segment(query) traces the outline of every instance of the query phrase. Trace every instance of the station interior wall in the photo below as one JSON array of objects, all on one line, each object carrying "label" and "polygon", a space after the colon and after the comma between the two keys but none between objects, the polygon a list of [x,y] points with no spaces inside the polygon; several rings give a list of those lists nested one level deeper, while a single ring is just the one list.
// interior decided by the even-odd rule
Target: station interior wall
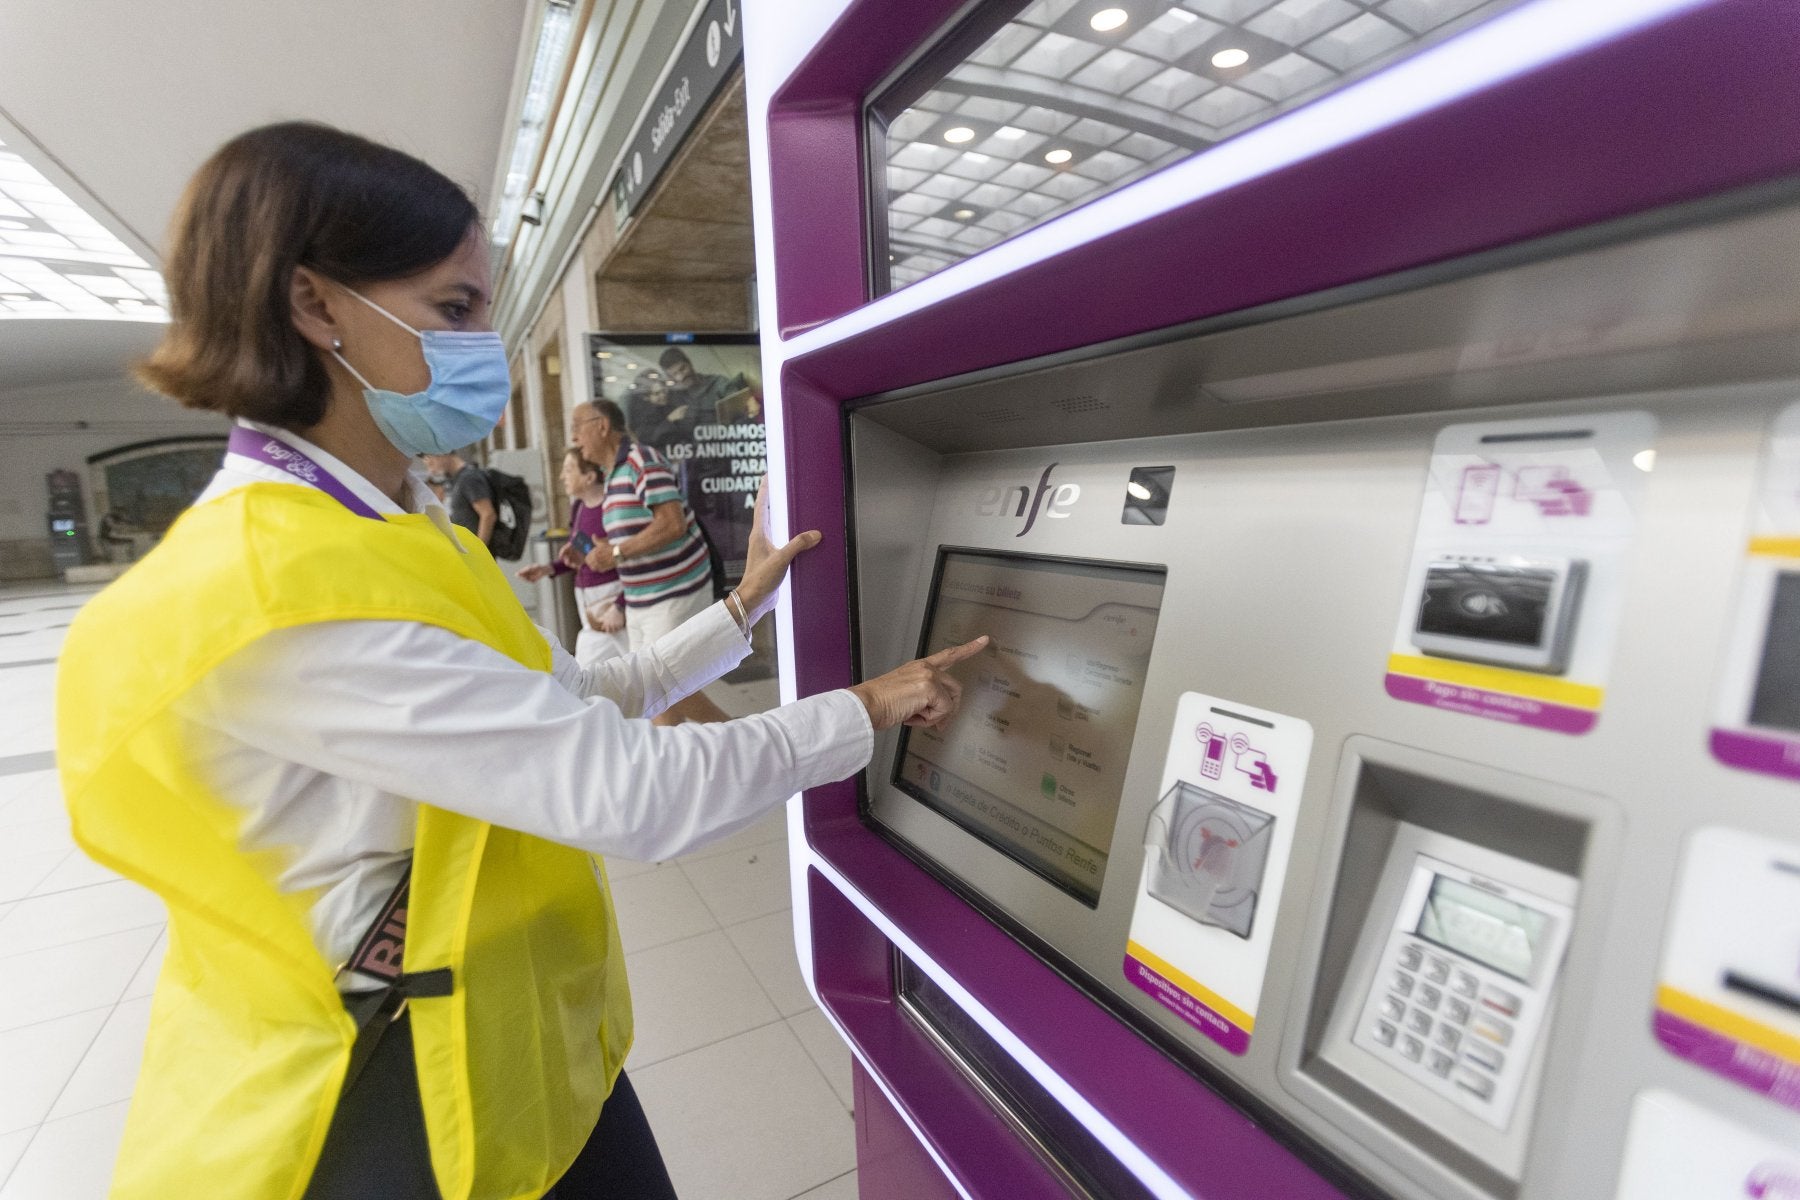
[{"label": "station interior wall", "polygon": [[82,477],[91,533],[101,513],[93,474],[86,457],[122,446],[167,437],[226,434],[227,422],[213,415],[182,409],[172,401],[144,390],[126,378],[49,385],[0,393],[0,581],[53,577],[45,525],[45,474],[56,469],[69,469]]}]

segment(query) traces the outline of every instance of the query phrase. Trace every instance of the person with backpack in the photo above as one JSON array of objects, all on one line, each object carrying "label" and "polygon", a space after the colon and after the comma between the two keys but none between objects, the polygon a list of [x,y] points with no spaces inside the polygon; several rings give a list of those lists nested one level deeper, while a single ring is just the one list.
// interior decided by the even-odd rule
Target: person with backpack
[{"label": "person with backpack", "polygon": [[495,501],[495,494],[486,472],[479,466],[468,463],[459,450],[443,454],[429,454],[421,456],[429,472],[446,480],[448,512],[451,522],[474,533],[483,544],[490,547],[499,516]]}]

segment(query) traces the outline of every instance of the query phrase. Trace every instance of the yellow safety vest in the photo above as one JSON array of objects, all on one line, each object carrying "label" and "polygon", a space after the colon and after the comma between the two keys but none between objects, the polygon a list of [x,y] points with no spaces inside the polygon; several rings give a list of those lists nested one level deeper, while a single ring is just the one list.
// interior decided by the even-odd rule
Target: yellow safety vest
[{"label": "yellow safety vest", "polygon": [[[337,1102],[355,1032],[306,919],[316,894],[277,891],[283,852],[239,845],[249,808],[226,801],[200,775],[171,710],[174,702],[218,664],[272,630],[335,620],[397,620],[429,623],[490,646],[531,670],[549,670],[551,655],[484,547],[464,532],[461,555],[427,516],[357,517],[325,493],[293,485],[252,484],[188,511],[150,555],[88,604],[69,631],[57,682],[58,763],[77,842],[97,861],[154,890],[170,907],[169,948],[153,1002],[147,1048],[111,1191],[115,1200],[197,1197],[298,1200],[308,1185]],[[623,955],[602,868],[587,853],[423,804],[418,809],[404,965],[408,973],[450,967],[454,993],[410,1002],[414,1047],[433,1168],[444,1200],[537,1200],[583,1148],[630,1047],[632,1024]]]}]

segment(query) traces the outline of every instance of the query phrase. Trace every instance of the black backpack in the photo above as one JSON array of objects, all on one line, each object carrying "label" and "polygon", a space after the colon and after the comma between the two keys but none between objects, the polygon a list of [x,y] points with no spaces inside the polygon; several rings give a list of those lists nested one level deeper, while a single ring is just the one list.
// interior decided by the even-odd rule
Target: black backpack
[{"label": "black backpack", "polygon": [[495,559],[518,560],[523,556],[528,542],[533,506],[529,487],[523,478],[489,467],[485,472],[493,494],[497,518],[490,540],[489,548]]}]

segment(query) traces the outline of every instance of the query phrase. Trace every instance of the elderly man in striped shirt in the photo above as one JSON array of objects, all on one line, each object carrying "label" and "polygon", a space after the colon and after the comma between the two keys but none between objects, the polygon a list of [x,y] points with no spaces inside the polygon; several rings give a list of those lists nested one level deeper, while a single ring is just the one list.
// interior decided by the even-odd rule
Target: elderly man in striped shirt
[{"label": "elderly man in striped shirt", "polygon": [[[674,473],[656,449],[638,442],[628,429],[623,411],[614,403],[603,399],[577,405],[571,415],[571,431],[584,456],[607,471],[602,513],[607,542],[595,546],[586,559],[591,570],[616,570],[623,586],[627,633],[632,651],[645,647],[714,603],[714,582],[707,543],[684,499]],[[702,692],[695,692],[655,719],[662,725],[687,721],[724,721],[730,717]]]}]

